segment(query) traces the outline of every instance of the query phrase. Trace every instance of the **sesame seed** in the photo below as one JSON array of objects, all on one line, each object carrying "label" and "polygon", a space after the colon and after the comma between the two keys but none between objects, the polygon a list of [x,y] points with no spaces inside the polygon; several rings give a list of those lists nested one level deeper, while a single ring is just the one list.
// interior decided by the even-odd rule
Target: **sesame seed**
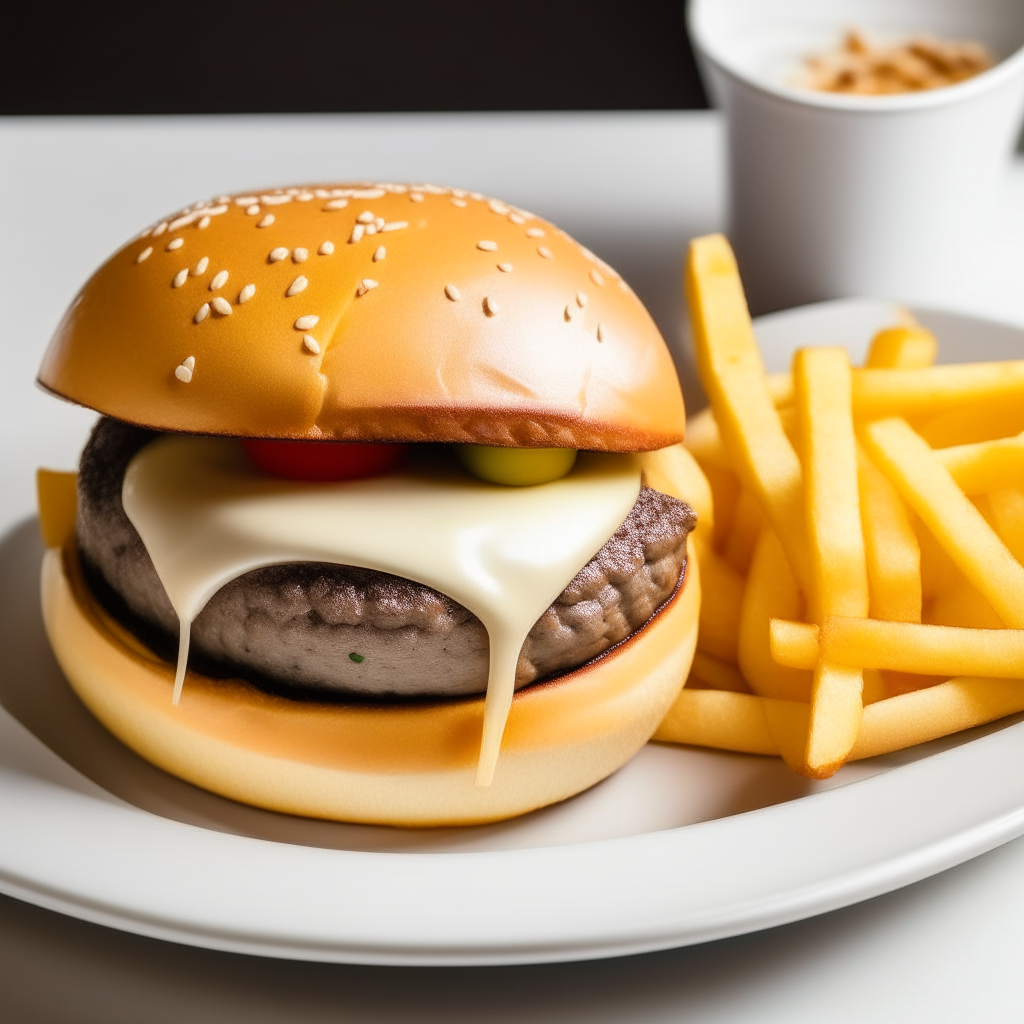
[{"label": "sesame seed", "polygon": [[183,239],[179,237],[171,240],[167,245],[166,248],[167,251],[172,251],[176,250],[181,247],[184,243]]},{"label": "sesame seed", "polygon": [[352,194],[353,198],[362,199],[377,199],[382,197],[386,194],[384,190],[379,188],[373,188],[369,189],[353,189]]},{"label": "sesame seed", "polygon": [[498,311],[497,305],[491,296],[485,296],[483,303],[483,310],[488,317],[492,317],[496,315]]},{"label": "sesame seed", "polygon": [[319,322],[319,317],[315,315],[305,315],[299,317],[294,323],[294,329],[302,331],[307,331],[313,328]]},{"label": "sesame seed", "polygon": [[257,197],[253,196],[242,196],[235,199],[235,203],[240,206],[248,206],[257,202]]},{"label": "sesame seed", "polygon": [[303,338],[303,347],[311,354],[319,354],[321,350],[318,342],[310,334],[305,334]]},{"label": "sesame seed", "polygon": [[221,296],[213,298],[211,304],[214,310],[221,315],[230,315],[232,312],[232,308],[229,302]]},{"label": "sesame seed", "polygon": [[241,304],[246,302],[253,297],[256,291],[256,286],[251,283],[243,287],[238,296],[238,303]]},{"label": "sesame seed", "polygon": [[510,263],[505,262],[497,264],[497,268],[504,273],[510,273],[513,269],[513,265]]},{"label": "sesame seed", "polygon": [[545,231],[540,228],[534,227],[532,228],[528,228],[526,232],[527,237],[534,238],[545,237]]},{"label": "sesame seed", "polygon": [[502,216],[506,215],[510,212],[508,207],[499,201],[491,199],[487,204],[489,209],[493,212]]},{"label": "sesame seed", "polygon": [[334,253],[334,243],[329,240],[322,242],[318,249],[318,253],[321,255],[330,255]]},{"label": "sesame seed", "polygon": [[348,206],[348,199],[339,198],[329,200],[323,207],[324,211],[334,211],[343,209]]},{"label": "sesame seed", "polygon": [[362,224],[356,223],[353,227],[352,232],[348,240],[349,244],[358,243],[363,236],[365,229]]},{"label": "sesame seed", "polygon": [[187,280],[189,272],[187,268],[186,268],[179,271],[172,280],[172,287],[177,288],[181,287]]},{"label": "sesame seed", "polygon": [[275,221],[275,216],[272,214],[267,214],[255,225],[259,228],[263,228],[271,226]]},{"label": "sesame seed", "polygon": [[268,258],[270,262],[277,262],[286,259],[289,255],[289,250],[284,247],[276,247],[269,253]]},{"label": "sesame seed", "polygon": [[566,322],[572,322],[574,318],[574,311],[571,305],[566,305],[564,311],[564,318]]},{"label": "sesame seed", "polygon": [[153,248],[150,246],[142,250],[137,256],[135,262],[138,264],[143,262],[153,253]]},{"label": "sesame seed", "polygon": [[378,262],[384,259],[387,254],[387,249],[382,245],[375,250],[372,258],[373,262]]},{"label": "sesame seed", "polygon": [[295,197],[298,201],[303,202],[311,201],[314,197],[314,193],[306,191],[302,192],[299,192]]},{"label": "sesame seed", "polygon": [[366,236],[367,235],[373,235],[377,233],[377,227],[375,223],[371,223],[364,226]]},{"label": "sesame seed", "polygon": [[552,259],[553,255],[550,250],[544,246],[540,246],[537,250],[538,254],[542,257],[546,259]]},{"label": "sesame seed", "polygon": [[385,222],[383,217],[377,216],[374,220],[374,225],[378,231],[382,230],[384,226]]},{"label": "sesame seed", "polygon": [[258,215],[261,211],[260,206],[256,204],[252,204],[246,209],[246,213],[251,216]]},{"label": "sesame seed", "polygon": [[219,289],[227,282],[229,274],[226,270],[220,270],[211,280],[209,286],[209,290],[213,291]]},{"label": "sesame seed", "polygon": [[175,377],[180,381],[184,383],[190,383],[193,375],[193,370],[185,365],[183,363],[176,367],[174,373]]},{"label": "sesame seed", "polygon": [[204,255],[197,263],[193,271],[193,273],[197,276],[205,273],[209,263],[209,258]]},{"label": "sesame seed", "polygon": [[518,214],[514,212],[509,212],[508,218],[512,223],[517,225],[521,225],[526,222],[523,217]]},{"label": "sesame seed", "polygon": [[291,195],[285,194],[279,194],[277,195],[262,195],[260,198],[265,205],[279,205],[287,203],[291,201]]},{"label": "sesame seed", "polygon": [[450,201],[452,205],[460,208],[464,208],[468,206],[468,204],[466,200],[459,198],[452,198]]},{"label": "sesame seed", "polygon": [[296,247],[292,252],[292,257],[294,262],[299,263],[305,261],[308,257],[308,249],[301,247]]},{"label": "sesame seed", "polygon": [[576,303],[581,309],[587,306],[588,298],[586,294],[582,292],[577,292],[576,297]]},{"label": "sesame seed", "polygon": [[227,204],[230,200],[230,196],[224,195],[217,197],[216,202],[219,204]]},{"label": "sesame seed", "polygon": [[602,324],[598,323],[596,330],[596,335],[598,342],[603,342],[605,339],[605,332]]},{"label": "sesame seed", "polygon": [[210,310],[210,306],[208,303],[204,303],[197,312],[194,317],[194,323],[201,323],[209,314]]},{"label": "sesame seed", "polygon": [[220,205],[206,209],[205,212],[210,215],[220,215],[226,213],[229,207],[222,202]]},{"label": "sesame seed", "polygon": [[314,194],[317,198],[322,199],[328,199],[331,194],[328,190],[322,188],[318,188],[314,190]]},{"label": "sesame seed", "polygon": [[454,188],[450,191],[452,195],[459,198],[463,197],[467,194],[466,190],[458,188]]},{"label": "sesame seed", "polygon": [[459,301],[461,297],[461,293],[455,285],[451,283],[445,285],[444,291],[447,298],[452,301]]},{"label": "sesame seed", "polygon": [[407,221],[395,221],[393,222],[387,222],[382,225],[380,229],[383,232],[387,232],[404,229],[409,226]]},{"label": "sesame seed", "polygon": [[605,285],[605,279],[597,269],[591,269],[589,274],[590,278],[596,285],[601,286]]},{"label": "sesame seed", "polygon": [[481,201],[485,198],[480,192],[473,192],[469,193],[470,197],[471,198],[476,201]]},{"label": "sesame seed", "polygon": [[198,213],[187,213],[172,220],[168,226],[168,230],[175,231],[195,221],[199,215]]},{"label": "sesame seed", "polygon": [[205,215],[199,220],[198,224],[198,228],[203,229],[207,228],[211,222],[211,219],[209,215]]},{"label": "sesame seed", "polygon": [[356,295],[360,297],[378,286],[378,282],[376,280],[368,278],[363,278],[361,281],[359,286],[356,291]]},{"label": "sesame seed", "polygon": [[424,196],[422,194],[415,192],[411,192],[409,195],[410,200],[421,204],[424,200]]},{"label": "sesame seed", "polygon": [[286,291],[286,296],[289,297],[299,294],[308,286],[308,281],[306,277],[301,275],[295,279]]},{"label": "sesame seed", "polygon": [[483,251],[492,252],[498,250],[498,245],[496,242],[489,240],[481,240],[477,242],[477,248]]},{"label": "sesame seed", "polygon": [[364,211],[358,215],[357,222],[363,224],[372,224],[375,220],[375,215],[370,211]]},{"label": "sesame seed", "polygon": [[183,360],[181,364],[183,366],[190,370],[194,370],[196,362],[195,356],[190,355]]},{"label": "sesame seed", "polygon": [[156,237],[162,234],[166,231],[168,227],[168,221],[163,221],[154,229],[152,233],[153,237]]}]

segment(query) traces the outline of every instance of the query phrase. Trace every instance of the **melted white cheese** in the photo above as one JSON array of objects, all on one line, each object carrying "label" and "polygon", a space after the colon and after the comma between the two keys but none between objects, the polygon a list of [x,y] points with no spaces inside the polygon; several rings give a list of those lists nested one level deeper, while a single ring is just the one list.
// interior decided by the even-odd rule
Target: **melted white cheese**
[{"label": "melted white cheese", "polygon": [[178,702],[185,676],[191,623],[210,599],[224,584],[260,566],[303,561],[329,562],[379,570],[420,582],[450,596],[476,614],[489,633],[490,659],[477,785],[491,782],[512,699],[519,651],[534,623],[626,518],[640,491],[640,466],[631,456],[581,453],[570,475],[545,485],[517,488],[494,485],[475,479],[443,460],[375,478],[333,483],[302,483],[271,477],[253,466],[236,440],[172,435],[153,442],[138,453],[128,467],[123,486],[124,509],[143,540],[180,622],[179,654],[173,701]]}]

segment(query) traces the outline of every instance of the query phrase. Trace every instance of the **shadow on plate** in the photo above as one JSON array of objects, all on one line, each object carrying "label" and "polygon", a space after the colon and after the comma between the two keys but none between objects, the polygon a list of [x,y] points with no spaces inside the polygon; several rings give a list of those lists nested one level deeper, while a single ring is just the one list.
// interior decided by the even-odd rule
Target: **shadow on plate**
[{"label": "shadow on plate", "polygon": [[[508,822],[465,828],[410,830],[309,820],[252,808],[198,789],[147,763],[113,737],[88,712],[66,682],[51,653],[42,624],[39,597],[39,568],[43,551],[35,519],[18,524],[0,540],[0,705],[32,735],[14,734],[15,727],[1,728],[0,767],[44,777],[101,798],[105,793],[157,815],[202,827],[279,842],[338,849],[385,852],[444,852],[534,848],[607,839],[687,825],[770,806],[864,778],[978,735],[979,731],[912,751],[847,766],[831,780],[816,783],[793,775],[778,759],[650,744],[615,775],[573,799]],[[97,790],[67,770],[67,764],[101,789]]]}]

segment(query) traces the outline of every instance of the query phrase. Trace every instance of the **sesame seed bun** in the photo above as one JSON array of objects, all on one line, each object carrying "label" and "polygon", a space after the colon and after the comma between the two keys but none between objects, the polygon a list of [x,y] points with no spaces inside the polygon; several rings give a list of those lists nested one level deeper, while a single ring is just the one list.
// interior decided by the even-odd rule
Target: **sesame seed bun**
[{"label": "sesame seed bun", "polygon": [[682,397],[668,349],[641,303],[614,271],[561,231],[538,217],[477,194],[435,187],[366,184],[282,189],[203,202],[146,231],[100,267],[69,308],[45,356],[38,381],[53,393],[122,420],[162,430],[270,438],[466,442],[525,447],[569,447],[611,451],[649,451],[680,441],[685,426]]},{"label": "sesame seed bun", "polygon": [[675,595],[641,631],[593,662],[562,677],[521,690],[513,700],[494,782],[489,788],[474,785],[484,703],[483,698],[415,705],[345,705],[298,702],[267,694],[244,682],[207,679],[190,672],[180,705],[170,704],[174,671],[101,610],[81,578],[73,535],[63,546],[48,549],[41,576],[44,622],[58,662],[80,698],[110,731],[147,760],[184,779],[238,801],[292,814],[359,822],[412,826],[471,824],[507,818],[562,800],[591,786],[621,766],[649,739],[679,692],[688,671],[696,641],[700,585],[691,539],[685,578]]}]

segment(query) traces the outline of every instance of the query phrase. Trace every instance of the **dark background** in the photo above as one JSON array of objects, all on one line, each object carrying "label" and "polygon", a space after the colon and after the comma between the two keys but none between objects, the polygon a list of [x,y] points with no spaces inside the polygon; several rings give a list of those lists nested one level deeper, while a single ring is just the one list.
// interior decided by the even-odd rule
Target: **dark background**
[{"label": "dark background", "polygon": [[707,106],[683,24],[684,0],[609,0],[589,3],[527,0],[426,0],[416,3],[382,0],[251,3],[138,0],[134,3],[56,4],[23,0],[3,15],[4,51],[0,66],[0,115],[248,113],[410,111],[675,109]]}]

